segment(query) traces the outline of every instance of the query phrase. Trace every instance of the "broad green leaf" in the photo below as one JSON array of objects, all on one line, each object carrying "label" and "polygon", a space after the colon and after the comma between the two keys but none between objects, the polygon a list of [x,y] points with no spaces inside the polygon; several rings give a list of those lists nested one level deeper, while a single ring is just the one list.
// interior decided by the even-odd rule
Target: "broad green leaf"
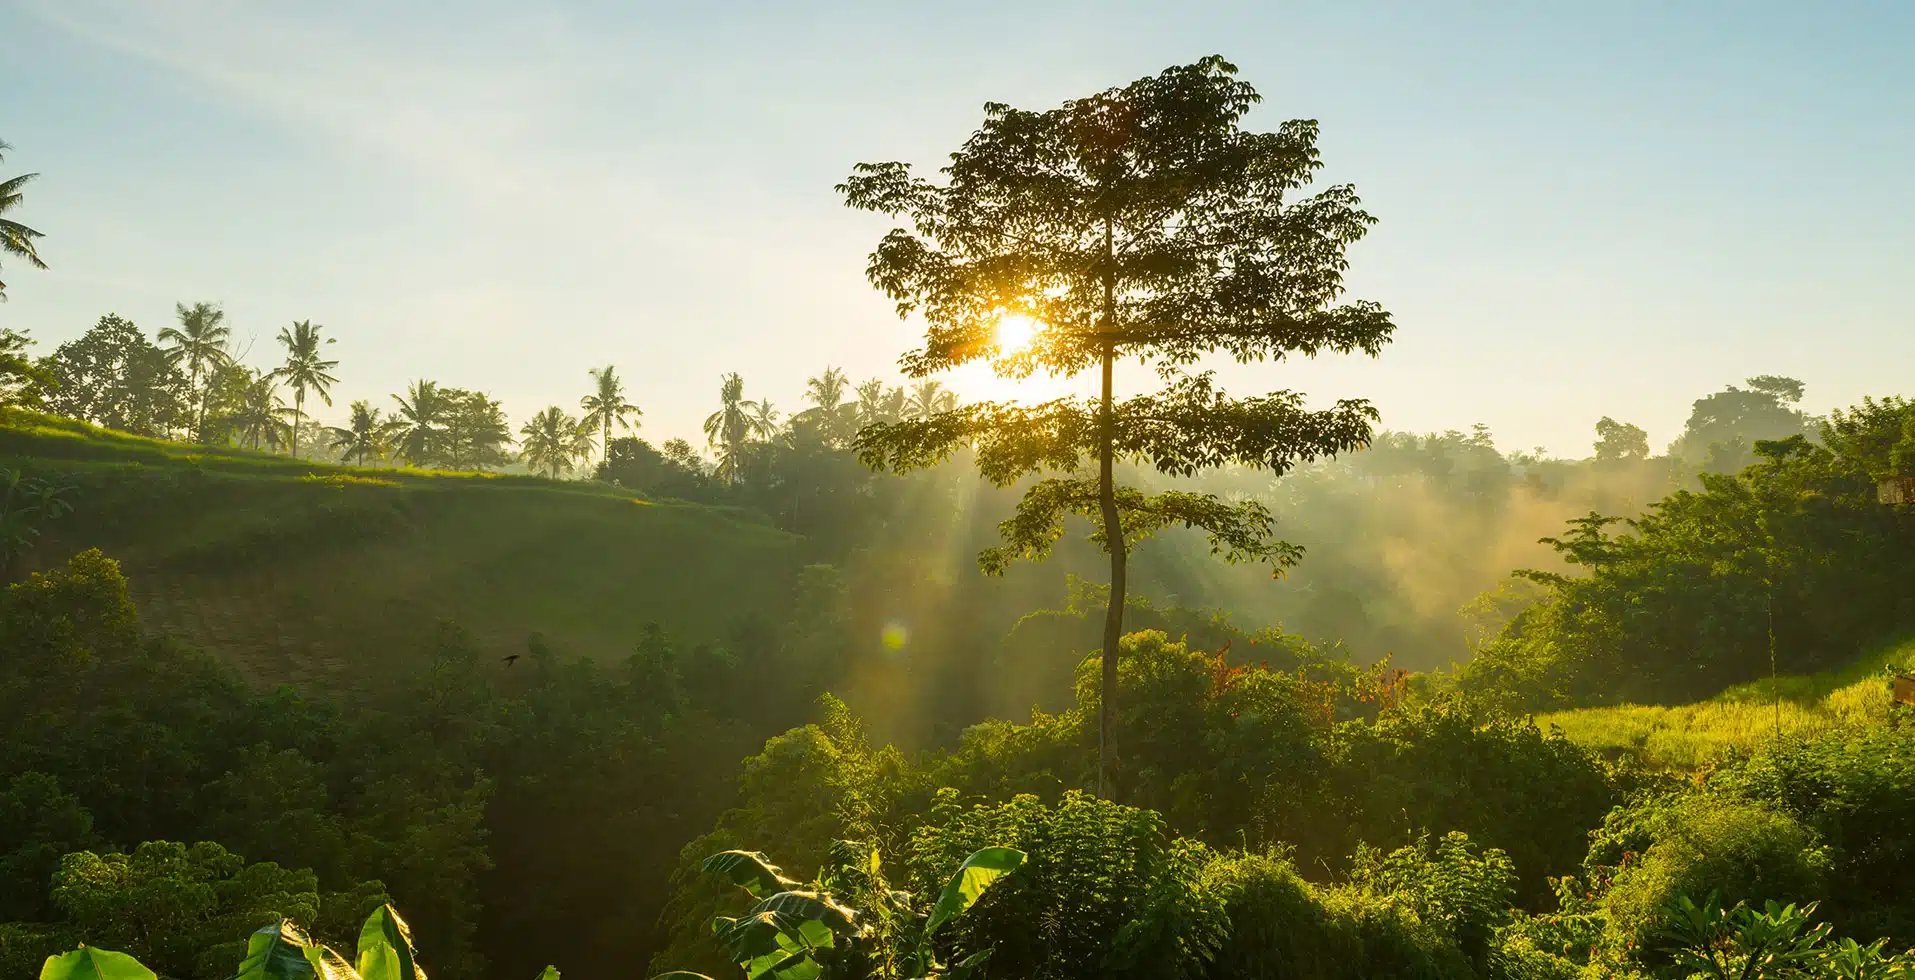
[{"label": "broad green leaf", "polygon": [[318,980],[361,980],[359,973],[337,953],[324,945],[307,946],[303,951],[305,958]]},{"label": "broad green leaf", "polygon": [[82,946],[74,951],[46,958],[40,973],[40,980],[157,980],[156,975],[128,954]]},{"label": "broad green leaf", "polygon": [[925,929],[925,936],[933,934],[943,923],[971,906],[993,882],[1021,866],[1026,857],[1024,852],[1004,847],[990,847],[978,851],[967,858],[946,885],[931,913]]},{"label": "broad green leaf", "polygon": [[[651,978],[651,980],[714,980],[709,976],[689,971],[680,971],[674,970]],[[539,980],[546,980],[543,976]],[[553,969],[548,966],[548,970]]]},{"label": "broad green leaf", "polygon": [[777,866],[770,864],[767,856],[761,852],[751,852],[740,850],[729,850],[709,857],[702,865],[702,871],[723,875],[733,883],[747,890],[754,898],[763,899],[792,887],[796,882],[783,876]]},{"label": "broad green leaf", "polygon": [[[822,967],[810,956],[814,950],[834,946],[835,937],[830,927],[819,918],[802,918],[773,909],[755,909],[752,913],[734,920],[722,929],[714,922],[715,937],[725,949],[727,957],[737,964],[750,980],[810,980],[820,974]],[[812,902],[821,909],[824,903]]]},{"label": "broad green leaf", "polygon": [[365,922],[358,939],[357,972],[365,980],[426,980],[425,973],[418,965],[409,927],[389,903],[374,911]]},{"label": "broad green leaf", "polygon": [[805,950],[794,950],[779,956],[767,957],[746,965],[745,969],[748,980],[814,980],[823,973],[822,965]]},{"label": "broad green leaf", "polygon": [[787,921],[818,920],[834,931],[847,932],[854,928],[853,918],[856,912],[819,893],[806,891],[785,891],[769,897],[756,904],[750,911],[756,913],[769,911],[777,913]]},{"label": "broad green leaf", "polygon": [[[560,980],[560,972],[554,965],[547,965],[536,980]],[[660,976],[664,977],[679,976],[696,977],[700,975],[675,971]],[[702,978],[702,980],[710,980],[710,978]]]},{"label": "broad green leaf", "polygon": [[811,919],[798,922],[795,932],[809,947],[821,949],[834,947],[836,943],[834,931],[822,920]]},{"label": "broad green leaf", "polygon": [[249,938],[247,952],[239,967],[235,980],[301,980],[323,975],[307,957],[306,952],[312,945],[308,937],[289,920],[283,919],[276,923],[259,929]]},{"label": "broad green leaf", "polygon": [[721,927],[718,921],[714,921],[714,938],[724,947],[727,957],[735,963],[742,965],[785,950],[778,940],[785,926],[776,912],[763,912],[730,920]]}]

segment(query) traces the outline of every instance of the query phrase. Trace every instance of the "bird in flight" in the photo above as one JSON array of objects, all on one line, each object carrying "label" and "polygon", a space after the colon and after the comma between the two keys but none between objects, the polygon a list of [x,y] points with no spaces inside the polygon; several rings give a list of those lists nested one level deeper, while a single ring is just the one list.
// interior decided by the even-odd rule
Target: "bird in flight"
[{"label": "bird in flight", "polygon": [[512,654],[501,658],[508,668],[514,665],[521,655],[519,654]]}]

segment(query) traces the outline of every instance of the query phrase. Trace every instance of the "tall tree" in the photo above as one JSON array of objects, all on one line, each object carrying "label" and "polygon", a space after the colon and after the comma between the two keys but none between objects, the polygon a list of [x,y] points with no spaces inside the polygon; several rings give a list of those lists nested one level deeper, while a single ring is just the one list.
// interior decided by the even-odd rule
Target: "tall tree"
[{"label": "tall tree", "polygon": [[954,410],[957,404],[956,393],[944,388],[942,382],[934,379],[925,379],[912,386],[905,407],[905,415],[910,418],[923,419]]},{"label": "tall tree", "polygon": [[769,399],[761,399],[745,403],[750,407],[749,416],[752,433],[758,439],[770,439],[777,435],[782,428],[781,421],[782,414]]},{"label": "tall tree", "polygon": [[[1284,471],[1297,462],[1364,446],[1377,414],[1365,400],[1346,400],[1325,411],[1307,411],[1294,391],[1234,400],[1217,389],[1209,372],[1186,376],[1181,370],[1218,351],[1245,363],[1332,351],[1378,354],[1394,329],[1389,315],[1373,302],[1340,303],[1346,249],[1373,223],[1348,185],[1286,203],[1320,166],[1314,121],[1287,121],[1274,133],[1247,132],[1240,122],[1260,98],[1221,57],[1211,57],[1044,111],[987,104],[983,126],[953,154],[940,182],[917,178],[904,163],[861,164],[839,189],[852,207],[907,218],[912,227],[889,231],[870,258],[867,276],[905,314],[920,312],[928,324],[924,344],[900,362],[916,378],[982,359],[1007,377],[1099,371],[1102,393],[1094,399],[1061,399],[1033,406],[981,402],[920,419],[869,426],[858,436],[859,455],[872,466],[900,471],[932,465],[964,446],[975,446],[980,473],[1002,486],[1044,471],[1061,474],[1033,484],[1001,529],[1005,543],[980,555],[986,572],[1001,572],[1012,560],[1047,556],[1069,512],[1091,517],[1111,567],[1102,652],[1099,785],[1114,792],[1116,677],[1126,593],[1126,557],[1135,542],[1168,525],[1202,528],[1223,556],[1284,567],[1298,560],[1301,549],[1270,537],[1272,518],[1262,505],[1177,490],[1151,494],[1115,482],[1116,461],[1135,458],[1176,477],[1228,463]],[[1119,401],[1114,397],[1115,364],[1133,358],[1154,365],[1167,384],[1160,392]],[[1000,346],[995,330],[1013,316],[1039,325],[1026,344]]]},{"label": "tall tree", "polygon": [[189,384],[195,393],[194,438],[205,441],[204,422],[213,373],[230,360],[228,345],[231,329],[224,324],[225,313],[217,304],[200,301],[191,307],[176,302],[177,327],[169,326],[159,331],[156,339],[176,364],[184,364],[187,369]]},{"label": "tall tree", "polygon": [[323,327],[303,319],[281,330],[276,340],[286,349],[286,359],[278,373],[295,393],[295,418],[290,455],[297,458],[299,425],[304,421],[303,404],[307,391],[314,391],[327,406],[331,406],[330,387],[338,380],[327,372],[337,366],[338,361],[322,359],[321,345],[333,343],[333,338],[322,338]]},{"label": "tall tree", "polygon": [[354,459],[363,467],[369,457],[384,458],[387,435],[393,430],[389,420],[382,417],[381,411],[362,399],[351,402],[349,421],[346,427],[331,427],[328,431],[332,438],[332,448],[347,459]]},{"label": "tall tree", "polygon": [[1594,447],[1597,460],[1643,459],[1648,457],[1649,449],[1646,431],[1635,425],[1604,416],[1596,424],[1595,428],[1598,438]]},{"label": "tall tree", "polygon": [[840,368],[828,366],[822,374],[807,380],[805,398],[813,406],[794,415],[792,422],[814,425],[827,442],[835,446],[840,445],[854,435],[858,424],[857,404],[846,401],[846,395],[850,388],[848,377]]},{"label": "tall tree", "polygon": [[572,417],[557,406],[550,406],[533,416],[521,430],[521,457],[534,472],[544,471],[553,480],[572,470],[577,460],[589,457],[593,450],[593,428]]},{"label": "tall tree", "polygon": [[719,451],[718,467],[714,475],[724,483],[736,485],[742,476],[744,447],[760,430],[759,405],[743,398],[743,380],[736,372],[721,376],[721,407],[705,420],[703,427],[709,446]]},{"label": "tall tree", "polygon": [[55,413],[150,437],[168,435],[191,422],[188,381],[165,352],[150,342],[135,324],[114,314],[106,314],[82,336],[59,346],[42,364],[53,383],[46,405]]},{"label": "tall tree", "polygon": [[887,386],[882,379],[874,378],[858,385],[857,417],[860,427],[877,422],[896,422],[904,417],[907,394],[903,388]]},{"label": "tall tree", "polygon": [[511,431],[500,402],[482,392],[446,387],[437,390],[444,404],[444,425],[441,437],[440,462],[455,469],[482,469],[503,466],[510,462]]},{"label": "tall tree", "polygon": [[240,391],[235,409],[229,420],[236,438],[251,448],[275,451],[292,436],[293,428],[285,419],[288,409],[278,395],[278,378],[273,372],[248,372],[252,378]]},{"label": "tall tree", "polygon": [[443,438],[447,402],[436,382],[421,379],[413,382],[405,396],[391,395],[398,407],[391,421],[396,454],[414,466],[425,466],[437,461],[440,444]]},{"label": "tall tree", "polygon": [[848,377],[842,370],[836,367],[828,366],[820,375],[807,379],[805,397],[818,409],[827,414],[833,413],[843,405],[849,385]]},{"label": "tall tree", "polygon": [[[7,213],[19,207],[23,199],[23,187],[39,175],[30,173],[0,181],[0,252],[21,258],[34,268],[43,269],[48,268],[38,255],[35,240],[43,237],[42,233],[21,223],[5,217]],[[4,151],[12,148],[10,144],[0,140],[0,162],[4,162]],[[0,281],[0,301],[5,298],[6,283]]]},{"label": "tall tree", "polygon": [[1701,466],[1706,472],[1733,473],[1757,461],[1756,443],[1766,440],[1778,440],[1799,434],[1810,434],[1815,421],[1795,407],[1805,392],[1802,381],[1770,374],[1747,379],[1747,390],[1733,385],[1695,401],[1682,434],[1669,447],[1670,454]]},{"label": "tall tree", "polygon": [[612,434],[615,427],[622,426],[628,431],[635,431],[637,427],[631,420],[644,414],[637,406],[625,401],[623,384],[616,374],[614,366],[608,365],[602,368],[587,370],[594,383],[594,391],[581,399],[581,407],[584,413],[581,422],[588,430],[602,433],[602,460],[609,462]]}]

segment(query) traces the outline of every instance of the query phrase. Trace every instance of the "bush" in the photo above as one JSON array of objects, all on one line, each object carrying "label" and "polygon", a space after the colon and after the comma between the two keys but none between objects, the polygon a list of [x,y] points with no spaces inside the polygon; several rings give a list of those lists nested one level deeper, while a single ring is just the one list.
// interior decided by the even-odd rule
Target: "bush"
[{"label": "bush", "polygon": [[75,948],[81,940],[69,927],[35,922],[0,922],[0,978],[28,978],[38,976],[43,962],[49,957]]},{"label": "bush", "polygon": [[1030,855],[1024,866],[989,892],[950,930],[951,960],[991,947],[990,973],[1032,980],[1199,977],[1228,934],[1221,895],[1203,887],[1202,874],[1211,854],[1198,842],[1169,836],[1161,815],[1072,792],[1052,807],[1026,795],[1000,805],[958,809],[955,792],[941,793],[929,817],[931,824],[914,835],[910,847],[910,877],[917,891],[933,890],[967,854],[987,846],[1011,846]]},{"label": "bush", "polygon": [[1718,895],[1724,907],[1743,901],[1756,906],[1767,900],[1801,903],[1819,900],[1828,894],[1829,856],[1814,831],[1782,811],[1713,794],[1694,794],[1660,800],[1613,813],[1594,837],[1589,860],[1592,878],[1605,885],[1600,903],[1608,917],[1610,938],[1625,949],[1652,950],[1654,937],[1665,927],[1664,912],[1682,895]]},{"label": "bush", "polygon": [[1376,977],[1469,977],[1474,975],[1464,955],[1439,932],[1420,920],[1407,906],[1360,887],[1345,886],[1317,889],[1301,879],[1291,862],[1270,855],[1239,855],[1217,859],[1204,871],[1205,888],[1222,896],[1231,931],[1210,965],[1208,976],[1220,980],[1365,980]]},{"label": "bush", "polygon": [[[284,918],[323,924],[328,906],[311,871],[284,869],[270,861],[251,864],[214,843],[146,842],[129,855],[78,852],[65,856],[54,879],[53,900],[71,931],[91,944],[131,953],[165,976],[219,979],[243,952],[248,933]],[[375,886],[349,895],[349,903],[375,907],[385,903],[384,893]],[[338,910],[348,926],[368,909]]]},{"label": "bush", "polygon": [[1408,905],[1422,921],[1437,930],[1480,966],[1487,959],[1492,935],[1509,917],[1515,875],[1507,854],[1497,849],[1479,850],[1464,833],[1452,831],[1433,844],[1426,833],[1411,845],[1386,853],[1362,847],[1355,858],[1354,881],[1380,897],[1391,897]]},{"label": "bush", "polygon": [[1348,853],[1360,839],[1374,843],[1404,843],[1418,830],[1439,834],[1460,830],[1479,843],[1506,851],[1520,877],[1516,881],[1518,902],[1531,909],[1545,904],[1549,895],[1548,877],[1572,873],[1587,850],[1587,833],[1618,800],[1602,764],[1589,753],[1555,732],[1542,732],[1533,723],[1474,710],[1457,701],[1386,713],[1375,725],[1351,723],[1338,727],[1334,769],[1335,795],[1347,800],[1352,810],[1344,839],[1319,843],[1311,857]]},{"label": "bush", "polygon": [[1712,778],[1711,786],[1778,809],[1813,829],[1828,846],[1834,877],[1842,883],[1822,906],[1822,911],[1842,934],[1871,938],[1886,937],[1898,948],[1915,944],[1915,817],[1915,730],[1889,728],[1836,730],[1811,739],[1774,744]]}]

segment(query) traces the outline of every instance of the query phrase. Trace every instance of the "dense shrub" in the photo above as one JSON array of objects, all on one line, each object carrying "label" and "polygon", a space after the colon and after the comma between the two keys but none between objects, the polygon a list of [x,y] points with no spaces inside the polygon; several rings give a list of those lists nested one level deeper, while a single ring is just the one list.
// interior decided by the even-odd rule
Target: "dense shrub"
[{"label": "dense shrub", "polygon": [[1741,901],[1757,905],[1764,901],[1809,902],[1827,898],[1830,888],[1828,855],[1814,831],[1782,811],[1713,794],[1700,793],[1652,801],[1613,812],[1593,838],[1586,869],[1597,884],[1611,939],[1626,949],[1649,951],[1666,923],[1663,912],[1681,896],[1717,896],[1725,907]]},{"label": "dense shrub", "polygon": [[1915,946],[1915,812],[1915,733],[1906,728],[1864,728],[1833,731],[1811,739],[1772,745],[1710,779],[1713,787],[1781,810],[1815,831],[1827,846],[1832,880],[1837,882],[1821,909],[1841,933],[1868,939],[1887,937],[1897,948]]},{"label": "dense shrub", "polygon": [[[1393,847],[1413,841],[1419,833],[1459,831],[1510,854],[1520,875],[1519,896],[1525,904],[1542,905],[1549,895],[1547,877],[1574,872],[1586,850],[1586,833],[1618,800],[1603,764],[1558,734],[1457,700],[1385,707],[1374,720],[1333,720],[1367,694],[1355,672],[1338,683],[1309,675],[1229,662],[1153,631],[1127,635],[1120,670],[1120,728],[1125,734],[1122,799],[1163,813],[1171,828],[1219,847],[1293,844],[1301,866],[1339,868],[1361,842]],[[1025,791],[1050,799],[1070,788],[1086,788],[1095,757],[1096,661],[1083,665],[1076,708],[1058,715],[1036,714],[1028,725],[989,721],[967,731],[957,750],[924,766],[924,782],[955,787],[971,798],[1002,801]]]},{"label": "dense shrub", "polygon": [[1228,931],[1221,895],[1202,886],[1209,851],[1196,841],[1171,836],[1159,814],[1069,792],[1053,807],[1027,795],[999,805],[959,808],[954,794],[945,793],[911,841],[908,865],[916,889],[934,888],[967,853],[993,844],[1017,848],[1028,855],[1024,867],[991,890],[951,931],[952,959],[990,947],[992,973],[1036,980],[1075,978],[1172,978],[1201,976]]},{"label": "dense shrub", "polygon": [[1266,855],[1235,855],[1214,860],[1205,872],[1205,887],[1222,895],[1230,929],[1206,975],[1221,980],[1359,980],[1377,977],[1464,978],[1474,975],[1465,955],[1439,931],[1420,919],[1408,905],[1364,887],[1338,886],[1319,888],[1304,881],[1289,861]]},{"label": "dense shrub", "polygon": [[135,955],[163,975],[198,980],[217,980],[228,975],[230,964],[239,961],[248,934],[285,916],[312,925],[318,934],[335,942],[348,938],[365,915],[388,900],[376,881],[344,893],[322,894],[313,872],[288,870],[270,862],[250,863],[216,844],[204,842],[193,845],[148,841],[129,854],[98,854],[82,851],[66,855],[54,879],[52,896],[67,930],[90,944]]},{"label": "dense shrub", "polygon": [[[1335,797],[1348,801],[1351,820],[1342,837],[1321,846],[1323,859],[1350,852],[1360,841],[1388,845],[1412,839],[1416,833],[1461,831],[1477,842],[1507,852],[1518,875],[1518,897],[1527,908],[1547,904],[1548,878],[1574,872],[1587,849],[1586,833],[1619,800],[1601,763],[1556,732],[1544,733],[1532,723],[1484,712],[1453,702],[1424,705],[1385,714],[1373,725],[1345,724],[1336,733],[1333,775]],[[1305,840],[1308,827],[1291,839]]]}]

